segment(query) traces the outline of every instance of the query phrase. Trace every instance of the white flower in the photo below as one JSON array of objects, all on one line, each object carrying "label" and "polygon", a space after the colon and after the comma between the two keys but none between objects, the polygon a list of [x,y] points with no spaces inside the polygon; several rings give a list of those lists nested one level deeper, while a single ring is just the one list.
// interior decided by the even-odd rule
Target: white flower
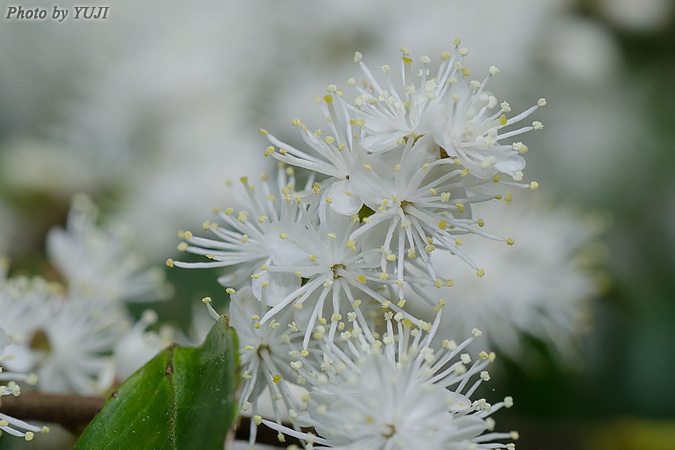
[{"label": "white flower", "polygon": [[[491,406],[485,399],[471,400],[473,394],[482,381],[489,380],[489,374],[484,369],[494,356],[483,351],[474,361],[463,349],[471,342],[473,337],[458,345],[447,340],[440,349],[432,349],[430,345],[439,323],[425,324],[426,333],[398,315],[388,312],[385,316],[387,328],[382,341],[369,338],[357,328],[344,334],[344,344],[339,346],[329,340],[323,340],[323,362],[315,366],[310,359],[297,358],[291,364],[299,373],[298,381],[311,386],[307,408],[298,414],[293,425],[314,427],[318,435],[289,429],[267,421],[262,421],[273,429],[304,440],[311,449],[314,442],[326,447],[347,450],[371,450],[400,448],[449,449],[455,450],[468,449],[508,448],[508,445],[493,441],[513,438],[509,433],[482,433],[493,428],[494,422],[488,416],[504,406],[511,406],[510,398]],[[480,336],[479,330],[474,330],[474,336]]]},{"label": "white flower", "polygon": [[[341,117],[335,109],[332,95],[325,95],[323,105],[331,133],[323,137],[321,130],[310,132],[306,126],[297,118],[292,121],[293,125],[298,127],[301,136],[305,143],[321,156],[314,156],[281,141],[264,129],[260,131],[273,145],[266,150],[265,155],[273,157],[285,163],[304,168],[313,172],[330,177],[330,182],[323,191],[322,197],[331,199],[331,208],[340,214],[349,215],[357,214],[364,202],[359,196],[351,194],[352,176],[354,172],[362,171],[373,159],[368,157],[368,152],[361,146],[360,137],[362,132],[361,123],[349,117],[348,111],[344,108],[340,108]],[[314,191],[318,193],[319,187],[314,185]]]},{"label": "white flower", "polygon": [[407,140],[430,134],[441,149],[438,158],[446,157],[455,158],[475,177],[489,179],[502,172],[520,180],[525,163],[521,155],[528,148],[519,142],[503,142],[528,131],[544,127],[538,121],[519,129],[505,130],[523,120],[547,102],[541,98],[536,105],[520,114],[506,118],[511,109],[507,102],[499,104],[497,98],[485,90],[488,80],[500,71],[494,66],[490,68],[489,75],[481,81],[469,79],[470,72],[462,63],[469,50],[460,47],[458,38],[452,54],[446,52],[441,55],[442,62],[436,75],[432,77],[428,65],[432,61],[428,56],[421,56],[422,68],[417,72],[412,69],[412,61],[407,50],[403,47],[402,75],[400,92],[389,77],[390,67],[384,65],[385,83],[381,86],[361,60],[361,54],[357,52],[355,59],[360,65],[366,77],[366,88],[362,88],[353,78],[347,84],[357,87],[359,93],[353,106],[345,103],[358,119],[363,120],[364,136],[362,144],[365,149],[372,152],[388,151],[404,144]]},{"label": "white flower", "polygon": [[18,372],[27,372],[33,369],[35,364],[35,354],[30,347],[36,333],[40,331],[43,324],[49,317],[50,311],[47,305],[53,296],[58,295],[58,286],[37,277],[31,279],[21,276],[6,279],[6,270],[8,265],[6,261],[0,261],[0,326],[11,338],[14,345],[12,352],[14,356],[11,360],[5,361],[5,367]]},{"label": "white flower", "polygon": [[330,323],[329,339],[333,338],[338,330],[344,330],[348,315],[353,313],[366,333],[370,333],[370,327],[363,310],[369,307],[361,301],[372,299],[399,312],[405,312],[380,293],[378,288],[395,282],[388,279],[388,274],[375,270],[379,265],[379,256],[382,252],[379,246],[358,243],[348,238],[359,226],[358,220],[335,213],[324,200],[316,218],[300,226],[286,225],[277,229],[283,233],[270,244],[271,262],[266,271],[271,273],[302,280],[295,289],[284,296],[278,296],[279,289],[272,290],[277,296],[269,295],[266,288],[261,289],[260,300],[272,307],[262,318],[261,324],[292,306],[299,326],[305,333],[302,347],[307,348],[311,334],[317,321],[322,324]]},{"label": "white flower", "polygon": [[[428,255],[437,248],[444,248],[464,259],[479,275],[483,272],[459,247],[458,235],[470,233],[497,239],[481,229],[482,223],[472,218],[471,204],[503,198],[486,186],[495,184],[536,189],[539,183],[504,182],[500,178],[500,173],[510,174],[516,181],[522,181],[524,162],[521,155],[528,150],[522,142],[502,143],[522,133],[544,127],[539,123],[509,131],[503,129],[519,122],[547,102],[543,99],[523,113],[507,119],[505,115],[511,108],[504,102],[496,113],[497,99],[484,90],[487,80],[499,71],[494,67],[482,82],[468,82],[469,71],[461,63],[467,51],[456,46],[453,55],[445,53],[437,77],[429,77],[427,66],[431,59],[423,56],[419,87],[412,80],[411,61],[404,48],[402,93],[398,93],[389,77],[384,85],[380,86],[356,53],[355,60],[360,63],[366,77],[365,88],[361,88],[353,106],[343,99],[344,94],[334,85],[330,86],[322,104],[330,131],[325,137],[319,129],[312,133],[298,118],[293,121],[305,142],[318,156],[306,152],[282,142],[266,131],[262,130],[272,144],[265,153],[281,161],[325,175],[328,179],[314,185],[313,190],[336,212],[357,219],[362,216],[364,223],[350,233],[349,240],[365,248],[381,248],[379,270],[392,280],[388,283],[397,292],[398,302],[403,301],[404,284],[446,285],[448,281],[437,277]],[[413,278],[405,274],[409,265],[425,267],[427,274]],[[350,79],[348,85],[357,86],[356,80]],[[384,66],[385,76],[390,69]]]},{"label": "white flower", "polygon": [[[604,252],[595,239],[603,224],[594,217],[565,206],[547,207],[523,198],[516,198],[512,204],[495,209],[486,208],[483,216],[501,232],[511,235],[506,245],[481,239],[466,239],[467,252],[480,259],[486,274],[479,280],[458,263],[449,252],[440,250],[432,255],[432,262],[441,274],[452,278],[454,286],[437,290],[425,289],[421,292],[434,302],[443,297],[451,314],[444,315],[441,327],[444,333],[466,334],[474,325],[483,330],[491,346],[513,358],[523,358],[523,335],[529,335],[545,342],[567,357],[574,350],[579,334],[589,327],[588,300],[598,292],[598,283],[594,277],[593,264]],[[413,313],[428,319],[431,313],[428,307],[425,312],[411,303]]]},{"label": "white flower", "polygon": [[83,297],[63,296],[62,287],[38,277],[31,279],[20,277],[5,279],[4,274],[0,274],[0,325],[17,343],[14,358],[5,363],[14,371],[35,371],[41,379],[37,387],[40,391],[55,392],[75,392],[83,394],[102,392],[109,386],[98,386],[98,377],[103,377],[108,366],[108,356],[125,328],[129,327],[129,319],[117,309],[100,308],[102,301],[95,297]]},{"label": "white flower", "polygon": [[[282,413],[277,402],[281,400],[285,409],[298,409],[297,403],[289,388],[288,380],[294,375],[288,365],[289,352],[292,348],[290,344],[295,341],[296,346],[302,336],[289,314],[280,314],[267,324],[262,325],[259,320],[269,308],[255,298],[249,286],[232,295],[229,308],[230,324],[236,331],[239,343],[240,362],[242,370],[243,386],[239,403],[241,410],[245,412],[249,411],[254,418],[259,412],[259,398],[263,392],[270,392],[273,401],[272,405],[276,423],[282,424]],[[255,443],[257,427],[256,420],[251,420],[250,444]],[[209,306],[210,298],[203,299],[216,319],[219,315]]]},{"label": "white flower", "polygon": [[148,268],[136,253],[133,233],[122,225],[97,226],[96,221],[99,211],[86,195],[78,195],[74,197],[66,229],[54,228],[50,230],[46,242],[48,256],[65,278],[70,295],[103,298],[109,302],[155,300],[166,295],[167,290],[162,271],[158,268]]},{"label": "white flower", "polygon": [[[466,173],[450,159],[429,159],[430,138],[421,138],[414,143],[410,140],[402,150],[395,150],[388,153],[401,153],[396,159],[398,163],[383,173],[364,174],[353,182],[356,192],[363,197],[366,204],[375,213],[363,219],[364,224],[349,237],[358,241],[374,240],[370,245],[381,246],[383,250],[380,260],[381,271],[394,274],[398,285],[401,289],[405,282],[436,285],[447,283],[437,277],[429,256],[437,247],[448,249],[461,258],[477,271],[477,265],[457,247],[457,236],[469,233],[478,234],[489,238],[498,239],[480,229],[482,224],[472,218],[471,204],[496,199],[495,194],[480,188],[481,181],[474,177],[466,177]],[[417,277],[406,276],[406,267],[412,264],[424,267],[428,273]],[[368,187],[361,188],[361,183],[367,183]],[[402,299],[402,288],[398,296]],[[470,185],[477,181],[477,186]]]},{"label": "white flower", "polygon": [[[295,189],[295,180],[292,167],[287,170],[279,170],[276,188],[269,182],[265,173],[261,178],[262,182],[258,189],[245,177],[240,178],[245,190],[243,198],[238,198],[239,210],[229,207],[224,210],[214,209],[220,220],[225,223],[225,227],[207,220],[203,223],[203,228],[212,232],[218,239],[209,239],[196,236],[190,231],[182,231],[179,236],[185,240],[178,245],[178,250],[205,256],[212,261],[202,262],[188,262],[168,260],[166,265],[188,268],[219,267],[236,267],[235,272],[220,277],[219,282],[223,285],[237,288],[250,282],[252,274],[271,263],[271,254],[270,241],[279,235],[278,229],[307,220],[306,208],[300,205],[300,201]],[[259,286],[266,281],[260,279]],[[294,282],[288,289],[294,288]]]},{"label": "white flower", "polygon": [[[7,382],[7,384],[0,385],[0,405],[2,396],[9,395],[19,396],[21,391],[19,386],[16,381],[24,381],[30,384],[34,384],[38,381],[34,374],[27,374],[15,373],[3,371],[2,365],[7,357],[12,357],[11,353],[8,355],[6,347],[12,343],[10,339],[0,326],[0,382]],[[34,426],[5,414],[0,413],[0,432],[5,432],[11,435],[22,437],[29,442],[33,439],[36,432],[47,434],[50,428]]]},{"label": "white flower", "polygon": [[41,328],[32,336],[32,347],[36,360],[36,371],[40,378],[39,390],[47,392],[73,392],[81,394],[103,393],[109,386],[104,382],[113,381],[106,375],[110,368],[108,356],[129,325],[128,318],[111,310],[92,308],[89,299],[63,298],[53,297],[43,307],[47,309],[49,318],[41,323]]}]

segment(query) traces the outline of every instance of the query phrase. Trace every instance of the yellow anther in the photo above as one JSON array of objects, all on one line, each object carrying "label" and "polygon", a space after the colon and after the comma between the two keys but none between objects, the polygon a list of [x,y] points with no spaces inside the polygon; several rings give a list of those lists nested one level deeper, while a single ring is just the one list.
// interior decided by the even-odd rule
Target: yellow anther
[{"label": "yellow anther", "polygon": [[232,288],[227,288],[226,291],[227,294],[232,295],[236,293],[236,290]]},{"label": "yellow anther", "polygon": [[371,170],[372,166],[369,164],[364,163],[363,165],[363,169],[364,168],[367,170]]},{"label": "yellow anther", "polygon": [[298,118],[296,118],[292,120],[291,124],[298,127],[302,126],[301,120]]},{"label": "yellow anther", "polygon": [[455,242],[456,245],[459,246],[463,245],[463,239],[461,238],[457,238]]},{"label": "yellow anther", "polygon": [[481,269],[477,271],[476,274],[479,277],[483,277],[485,273],[485,270],[483,269]]},{"label": "yellow anther", "polygon": [[203,303],[206,304],[211,303],[212,299],[209,297],[204,297],[202,300]]},{"label": "yellow anther", "polygon": [[274,152],[275,148],[275,147],[270,145],[270,146],[267,147],[264,154],[267,158],[269,156]]},{"label": "yellow anther", "polygon": [[438,226],[441,230],[445,230],[447,227],[447,220],[442,220],[438,222]]},{"label": "yellow anther", "polygon": [[353,307],[355,308],[359,308],[362,302],[360,299],[355,299],[353,303]]},{"label": "yellow anther", "polygon": [[501,124],[503,126],[507,124],[507,119],[505,115],[503,113],[500,117],[500,126]]},{"label": "yellow anther", "polygon": [[410,259],[414,259],[416,257],[416,253],[414,249],[408,249],[408,250],[407,254]]},{"label": "yellow anther", "polygon": [[244,234],[241,239],[242,244],[243,243],[246,243],[248,239],[248,235]]},{"label": "yellow anther", "polygon": [[276,374],[273,378],[272,381],[276,384],[280,382],[281,380],[281,376],[280,374]]},{"label": "yellow anther", "polygon": [[301,278],[302,278],[303,273],[300,271],[296,271],[295,274],[297,276]]},{"label": "yellow anther", "polygon": [[470,74],[470,72],[468,68],[464,68],[461,70],[464,76],[468,77]]},{"label": "yellow anther", "polygon": [[357,281],[360,283],[364,284],[366,281],[366,276],[362,274],[357,276]]},{"label": "yellow anther", "polygon": [[506,204],[510,204],[512,200],[512,194],[510,193],[506,193],[504,197],[505,202]]},{"label": "yellow anther", "polygon": [[396,255],[392,254],[388,255],[387,255],[386,259],[390,262],[394,262],[396,259]]},{"label": "yellow anther", "polygon": [[261,127],[260,132],[263,135],[267,135],[268,133],[268,131],[266,129],[262,128]]},{"label": "yellow anther", "polygon": [[181,242],[177,245],[177,249],[182,252],[186,251],[188,244],[185,242]]},{"label": "yellow anther", "polygon": [[225,215],[232,215],[234,211],[233,208],[229,207],[224,210]]},{"label": "yellow anther", "polygon": [[441,59],[446,60],[450,59],[451,57],[450,53],[446,52],[443,52],[441,55]]},{"label": "yellow anther", "polygon": [[535,181],[534,181],[530,183],[530,188],[531,190],[535,190],[539,187],[539,183]]},{"label": "yellow anther", "polygon": [[317,259],[315,254],[313,254],[309,256],[310,263],[311,262],[316,262],[316,258]]},{"label": "yellow anther", "polygon": [[288,237],[289,236],[285,233],[281,233],[279,236],[280,239],[287,239]]},{"label": "yellow anther", "polygon": [[328,233],[328,238],[332,239],[336,239],[337,237],[338,236],[334,233]]},{"label": "yellow anther", "polygon": [[461,176],[463,177],[469,174],[469,170],[470,169],[467,168],[463,169],[460,173]]},{"label": "yellow anther", "polygon": [[166,260],[166,265],[169,267],[174,267],[174,263],[172,259],[170,258]]},{"label": "yellow anther", "polygon": [[330,145],[331,144],[335,141],[335,138],[331,136],[328,136],[324,138],[324,140],[325,142]]},{"label": "yellow anther", "polygon": [[330,95],[325,95],[323,99],[327,104],[331,104],[333,101],[333,97]]},{"label": "yellow anther", "polygon": [[459,212],[462,213],[465,211],[465,207],[463,203],[458,201],[458,202],[455,203],[455,205],[458,209]]},{"label": "yellow anther", "polygon": [[435,284],[436,288],[441,288],[444,284],[442,280],[437,278],[435,282]]},{"label": "yellow anther", "polygon": [[381,274],[380,272],[379,278],[383,280],[387,280],[389,276],[389,274],[384,272],[382,272]]},{"label": "yellow anther", "polygon": [[480,218],[477,221],[477,223],[479,227],[483,227],[484,225],[484,220]]},{"label": "yellow anther", "polygon": [[500,181],[500,177],[499,174],[497,174],[493,177],[492,181],[495,183],[499,182]]}]

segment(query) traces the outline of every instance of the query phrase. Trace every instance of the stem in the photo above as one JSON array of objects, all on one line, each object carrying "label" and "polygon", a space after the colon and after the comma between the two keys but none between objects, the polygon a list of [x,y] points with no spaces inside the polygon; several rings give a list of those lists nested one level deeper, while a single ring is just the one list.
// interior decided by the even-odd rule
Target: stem
[{"label": "stem", "polygon": [[104,404],[106,398],[98,396],[83,396],[72,394],[51,394],[23,391],[20,396],[4,396],[0,402],[0,411],[18,419],[57,423],[70,430],[74,430],[79,426],[88,424]]},{"label": "stem", "polygon": [[[43,422],[56,423],[71,431],[80,430],[89,423],[100,410],[107,398],[99,396],[84,396],[72,394],[53,394],[25,391],[19,396],[4,396],[0,401],[0,411],[17,419]],[[293,444],[300,445],[299,441],[290,437],[286,437],[286,443],[280,443],[277,438],[277,431],[262,426],[258,428],[257,443],[283,447]],[[249,436],[250,422],[250,417],[241,417],[236,430],[236,439],[247,441]]]}]

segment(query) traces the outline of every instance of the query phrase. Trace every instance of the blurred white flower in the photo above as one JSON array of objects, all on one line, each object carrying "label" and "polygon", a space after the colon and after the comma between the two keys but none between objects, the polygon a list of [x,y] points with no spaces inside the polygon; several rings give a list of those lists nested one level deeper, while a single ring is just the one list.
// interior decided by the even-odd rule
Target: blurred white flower
[{"label": "blurred white flower", "polygon": [[[593,20],[577,17],[571,14],[565,14],[551,20],[546,32],[541,36],[533,50],[539,61],[544,63],[556,76],[567,79],[572,82],[595,86],[604,86],[617,77],[622,62],[618,43],[608,28]],[[561,103],[566,103],[564,98],[560,98]]]},{"label": "blurred white flower", "polygon": [[644,32],[654,31],[664,26],[672,19],[673,3],[671,0],[601,0],[598,4],[599,10],[605,17],[618,26],[631,30],[646,31]]},{"label": "blurred white flower", "polygon": [[70,295],[97,298],[103,297],[108,303],[120,305],[123,301],[134,302],[164,298],[168,293],[168,287],[164,279],[164,273],[160,267],[148,268],[140,257],[134,234],[131,229],[120,224],[101,226],[97,225],[98,209],[87,196],[79,195],[74,197],[66,228],[51,228],[46,241],[48,257],[64,278]]},{"label": "blurred white flower", "polygon": [[31,345],[36,361],[34,369],[40,378],[38,389],[45,392],[73,392],[81,394],[98,394],[106,391],[110,385],[100,385],[99,380],[105,377],[105,373],[108,368],[107,362],[116,342],[123,336],[123,332],[130,326],[128,318],[111,310],[92,308],[89,299],[65,298],[54,297],[48,300],[43,307],[48,310],[49,318],[42,323],[39,330],[33,335]]},{"label": "blurred white flower", "polygon": [[125,380],[159,353],[178,339],[178,334],[176,330],[168,325],[162,325],[158,331],[147,331],[148,327],[155,324],[159,318],[154,310],[145,310],[138,321],[115,343],[113,348],[115,375],[121,380]]},{"label": "blurred white flower", "polygon": [[[590,325],[589,302],[599,291],[597,268],[602,261],[603,248],[596,240],[604,225],[599,217],[564,206],[544,206],[539,202],[517,197],[512,204],[483,209],[481,216],[494,227],[496,232],[512,236],[512,245],[467,237],[464,244],[485,269],[485,277],[478,279],[446,251],[439,250],[432,255],[432,261],[439,271],[453,280],[454,286],[421,292],[434,302],[443,297],[447,306],[442,322],[442,335],[462,336],[474,327],[480,328],[492,346],[501,353],[517,359],[523,356],[524,334],[541,340],[564,356],[570,356],[577,346],[579,337]],[[423,317],[430,318],[431,310],[424,314],[420,309],[413,311]]]},{"label": "blurred white flower", "polygon": [[[0,326],[13,338],[13,358],[4,363],[9,370],[24,372],[33,371],[39,375],[38,390],[46,392],[73,392],[81,394],[103,393],[114,380],[112,376],[115,366],[112,354],[116,344],[132,326],[132,321],[124,309],[93,292],[86,296],[79,296],[69,293],[64,295],[64,288],[56,283],[50,283],[39,277],[32,278],[18,277],[6,278],[6,263],[0,271]],[[134,353],[140,350],[127,347],[126,352]]]}]

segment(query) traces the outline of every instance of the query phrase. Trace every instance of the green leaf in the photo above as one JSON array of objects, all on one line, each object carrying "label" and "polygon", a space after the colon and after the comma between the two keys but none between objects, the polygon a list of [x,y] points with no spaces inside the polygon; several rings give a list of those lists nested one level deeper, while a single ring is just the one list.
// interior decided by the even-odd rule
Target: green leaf
[{"label": "green leaf", "polygon": [[229,327],[225,318],[220,318],[212,328],[202,345],[196,348],[174,346],[163,351],[127,380],[111,396],[84,432],[74,450],[95,449],[153,449],[157,450],[176,449],[223,450],[225,438],[235,419],[237,408],[235,392],[239,382],[237,346],[237,339],[233,330]]}]

